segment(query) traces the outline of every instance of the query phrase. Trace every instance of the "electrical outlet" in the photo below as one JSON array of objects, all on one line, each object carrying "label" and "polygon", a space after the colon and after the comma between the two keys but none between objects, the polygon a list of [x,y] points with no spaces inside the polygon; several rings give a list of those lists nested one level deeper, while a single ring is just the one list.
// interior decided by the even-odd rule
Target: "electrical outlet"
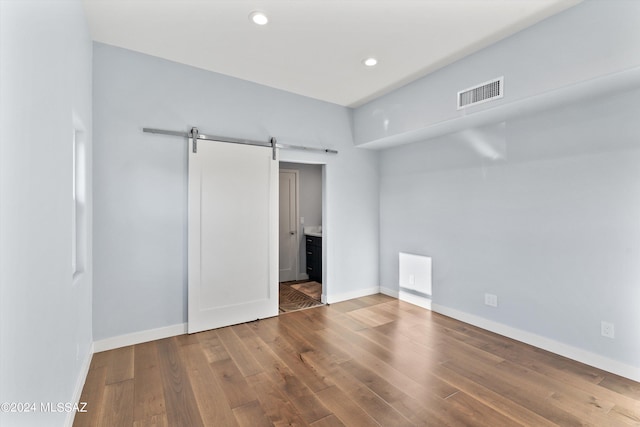
[{"label": "electrical outlet", "polygon": [[613,339],[615,337],[615,333],[614,324],[609,322],[601,321],[601,335],[605,337]]},{"label": "electrical outlet", "polygon": [[495,295],[486,293],[485,296],[485,305],[487,305],[493,307],[498,307],[498,297]]},{"label": "electrical outlet", "polygon": [[415,285],[415,276],[412,274],[411,273],[408,277],[408,284],[411,285]]}]

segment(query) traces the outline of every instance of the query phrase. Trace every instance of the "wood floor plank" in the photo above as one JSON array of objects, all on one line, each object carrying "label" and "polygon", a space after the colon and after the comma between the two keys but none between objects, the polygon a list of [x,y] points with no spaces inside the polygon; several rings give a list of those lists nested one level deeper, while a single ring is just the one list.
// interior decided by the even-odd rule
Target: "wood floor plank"
[{"label": "wood floor plank", "polygon": [[304,323],[298,323],[294,318],[292,322],[287,324],[286,329],[286,333],[282,336],[288,340],[289,345],[300,355],[306,352],[311,351],[326,353],[337,363],[351,359],[352,357],[348,352],[348,348],[341,348],[334,345],[330,342],[318,337],[318,333],[322,333],[324,328],[315,330],[306,328]]},{"label": "wood floor plank", "polygon": [[86,412],[79,412],[75,415],[73,427],[93,427],[97,426],[102,417],[102,412],[105,407],[103,400],[105,388],[107,366],[99,360],[98,363],[94,363],[96,359],[94,354],[81,396],[80,402],[87,402]]},{"label": "wood floor plank", "polygon": [[268,375],[262,373],[247,377],[247,380],[254,389],[263,409],[268,417],[275,426],[292,426],[296,425],[300,426],[308,424],[302,418],[293,404],[272,382]]},{"label": "wood floor plank", "polygon": [[[255,328],[256,334],[264,340],[266,339],[265,343],[287,366],[302,382],[303,384],[314,392],[317,392],[329,387],[334,384],[328,379],[323,377],[310,369],[300,357],[300,353],[296,352],[288,343],[285,339],[278,337],[269,341],[273,331],[263,327],[265,323],[261,322],[263,326]],[[288,332],[283,326],[280,330]]]},{"label": "wood floor plank", "polygon": [[123,348],[108,351],[106,356],[109,358],[107,374],[106,380],[106,384],[112,384],[117,382],[129,380],[133,379],[134,373],[134,346],[128,346]]},{"label": "wood floor plank", "polygon": [[393,317],[383,312],[379,312],[375,310],[370,307],[367,307],[356,310],[350,311],[348,315],[369,327],[374,327],[389,323],[393,321]]},{"label": "wood floor plank", "polygon": [[398,412],[387,402],[349,372],[348,367],[337,363],[328,356],[310,351],[302,355],[305,360],[318,371],[332,378],[335,384],[371,417],[382,425],[407,426],[411,425],[408,419]]},{"label": "wood floor plank", "polygon": [[[429,401],[439,400],[437,395],[421,390],[422,393],[415,395],[407,394],[406,390],[413,390],[413,388],[401,388],[403,384],[398,384],[398,387],[387,381],[382,374],[367,368],[356,359],[341,364],[342,368],[360,382],[364,384],[373,392],[408,419],[415,423],[424,412],[420,409],[418,412],[406,410],[411,407],[415,408],[416,404],[423,404]],[[409,384],[412,380],[406,379],[404,385]],[[452,389],[452,395],[458,389]]]},{"label": "wood floor plank", "polygon": [[302,417],[306,423],[310,424],[326,417],[331,414],[318,399],[315,395],[273,351],[263,342],[259,338],[248,326],[244,325],[237,329],[238,335],[242,337],[247,347],[263,367],[266,374],[270,376],[274,386],[290,400]]},{"label": "wood floor plank", "polygon": [[640,411],[636,410],[631,410],[627,407],[616,405],[611,410],[608,415],[611,420],[616,422],[621,425],[640,426]]},{"label": "wood floor plank", "polygon": [[262,368],[245,346],[237,335],[233,331],[232,327],[218,329],[217,332],[221,342],[225,347],[228,353],[234,361],[238,368],[245,377],[251,376],[262,372]]},{"label": "wood floor plank", "polygon": [[[114,353],[111,351],[100,351],[102,352],[97,352],[93,354],[90,366],[92,370],[94,368],[107,367],[111,362],[111,355]],[[117,351],[121,351],[118,348]]]},{"label": "wood floor plank", "polygon": [[[138,345],[135,349],[134,366],[134,421],[153,420],[158,420],[167,415],[166,414],[165,398],[157,351],[157,345],[154,341]],[[154,417],[159,414],[161,417]]]},{"label": "wood floor plank", "polygon": [[[583,386],[589,383],[599,384],[605,377],[606,373],[600,370],[542,350],[523,343],[488,332],[476,327],[466,325],[462,327],[457,326],[456,336],[466,343],[484,351],[494,354],[502,358],[530,368],[534,370],[543,369],[545,374],[554,377],[563,376],[565,381],[571,381],[573,385]],[[445,319],[442,315],[439,320],[444,321]],[[456,325],[449,320],[450,325]]]},{"label": "wood floor plank", "polygon": [[197,345],[200,343],[199,339],[198,334],[182,334],[184,335],[179,335],[174,337],[175,341],[178,346],[183,347],[181,346]]},{"label": "wood floor plank", "polygon": [[232,359],[225,359],[210,364],[211,368],[222,387],[229,405],[233,409],[254,401],[257,399],[255,392],[248,384],[238,367]]},{"label": "wood floor plank", "polygon": [[185,364],[185,370],[189,378],[200,416],[205,426],[221,426],[236,427],[238,423],[227,399],[223,398],[225,394],[223,386],[214,373],[202,347],[198,345],[181,346],[180,351]]},{"label": "wood floor plank", "polygon": [[160,369],[164,392],[167,417],[170,426],[183,426],[200,427],[204,425],[197,407],[195,397],[188,377],[184,367],[184,363],[181,358],[176,340],[169,338],[157,341],[157,346],[160,363]]},{"label": "wood floor plank", "polygon": [[243,405],[233,409],[234,414],[238,422],[241,427],[267,427],[274,426],[261,406],[258,400],[253,400]]},{"label": "wood floor plank", "polygon": [[[455,420],[450,419],[446,413],[442,411],[448,405],[437,396],[446,397],[458,390],[434,377],[425,380],[429,387],[417,383],[411,375],[405,375],[367,351],[357,346],[352,345],[352,340],[349,334],[354,332],[342,330],[347,336],[345,337],[331,330],[338,325],[334,325],[330,328],[316,332],[316,335],[321,336],[325,342],[325,347],[335,347],[345,349],[353,356],[351,360],[360,362],[370,367],[386,381],[409,394],[405,398],[392,403],[393,407],[416,425],[422,425],[421,420],[432,420],[439,425],[455,425]],[[341,316],[335,321],[340,324]],[[332,350],[326,349],[330,354]]]},{"label": "wood floor plank", "polygon": [[311,425],[315,427],[334,426],[524,426],[528,427],[575,426],[613,427],[640,426],[640,384],[550,353],[383,295],[374,295],[226,328],[175,337],[94,354],[81,399],[87,402],[88,413],[77,413],[73,426],[163,427]]},{"label": "wood floor plank", "polygon": [[142,419],[133,421],[133,427],[170,427],[166,414],[162,414],[158,415],[154,415],[147,418]]},{"label": "wood floor plank", "polygon": [[[444,410],[447,406],[444,398],[456,392],[456,388],[444,383],[438,378],[423,379],[427,387],[415,378],[404,374],[357,347],[350,347],[354,356],[353,360],[342,364],[355,376],[360,375],[360,380],[388,402],[415,425],[422,425],[425,420],[431,420],[438,425],[455,425]],[[379,382],[388,383],[387,387],[394,387],[403,393],[381,389]],[[337,340],[334,336],[332,340]]]},{"label": "wood floor plank", "polygon": [[104,396],[103,402],[104,406],[99,420],[97,424],[100,427],[123,426],[133,425],[133,417],[134,407],[133,402],[134,388],[134,384],[133,380],[126,380],[105,385]]},{"label": "wood floor plank", "polygon": [[211,363],[230,358],[230,357],[225,347],[220,340],[216,330],[211,330],[194,334],[203,350],[209,362]]},{"label": "wood floor plank", "polygon": [[454,409],[454,413],[458,415],[461,422],[468,426],[475,426],[479,427],[490,426],[502,426],[507,427],[511,426],[518,427],[528,427],[490,408],[463,392],[458,392],[446,400],[451,403],[455,403]]},{"label": "wood floor plank", "polygon": [[[353,337],[345,331],[328,330],[325,335],[327,340],[345,348],[349,348],[349,352],[353,355],[355,359],[367,365],[391,384],[405,391],[416,398],[427,399],[432,395],[444,398],[454,393],[457,389],[435,377],[431,375],[430,370],[423,367],[423,372],[429,372],[426,376],[420,376],[413,365],[409,362],[395,360],[393,352],[381,352],[379,345],[372,346],[371,342],[357,334]],[[438,364],[425,358],[418,363],[434,366]],[[428,387],[423,386],[428,383]]]},{"label": "wood floor plank", "polygon": [[[415,350],[409,342],[409,347],[400,347],[396,345],[393,346],[396,357],[403,355],[409,354],[411,360],[401,365],[407,367],[409,372],[415,373],[412,378],[416,378],[416,371],[415,366],[420,363],[420,353],[416,361],[415,356]],[[402,378],[402,382],[397,384],[405,389],[411,389],[411,396],[419,395],[422,387],[416,388],[414,383],[407,376]],[[367,360],[361,353],[354,359],[359,360],[366,360],[367,364],[373,366],[377,367],[376,372],[385,372],[385,368],[381,369],[380,362],[376,363],[375,361]],[[415,405],[413,410],[417,413],[404,412],[413,422],[417,422],[420,418],[416,414],[420,413],[424,414],[425,408],[417,408],[416,412]],[[442,390],[441,396],[445,397],[452,394],[458,390],[455,387],[439,385]],[[442,381],[438,378],[433,377],[428,379],[424,377],[424,382],[429,384],[432,391]],[[445,416],[443,420],[442,416],[439,420],[439,425],[444,425],[448,423],[456,424],[456,421]],[[441,410],[441,404],[432,400],[429,405],[433,408],[434,406]],[[431,396],[424,394],[420,397],[424,401],[430,400]],[[378,341],[381,336],[374,335],[372,341]],[[368,330],[360,330],[358,333],[362,335],[367,333]],[[339,340],[340,336],[335,336],[333,340]],[[497,358],[495,361],[500,361],[503,359]],[[368,385],[370,383],[363,378]],[[434,365],[431,365],[430,372]],[[397,359],[395,365],[398,366]],[[435,417],[430,416],[431,420]],[[380,329],[378,327],[374,329]],[[353,353],[353,349],[350,351]],[[405,400],[409,399],[405,397]],[[422,419],[425,419],[423,415]]]},{"label": "wood floor plank", "polygon": [[287,322],[285,320],[291,318],[290,314],[287,314],[287,316],[282,315],[282,317],[273,318],[265,319],[247,324],[249,326],[256,332],[265,343],[272,343],[280,338],[280,329],[285,327],[282,325]]},{"label": "wood floor plank", "polygon": [[344,313],[371,305],[360,299],[353,299],[351,300],[343,301],[336,303],[331,304],[330,307],[332,310]]},{"label": "wood floor plank", "polygon": [[503,396],[508,396],[510,400],[521,406],[525,407],[556,424],[563,426],[577,426],[582,424],[579,418],[550,404],[548,400],[553,391],[538,386],[534,383],[522,383],[517,376],[504,375],[497,366],[477,363],[471,357],[467,360],[460,358],[448,361],[443,365],[462,375]]},{"label": "wood floor plank", "polygon": [[[370,330],[366,329],[353,332],[346,329],[337,321],[326,332],[326,340],[331,342],[340,343],[341,347],[348,348],[352,354],[357,354],[357,358],[378,367],[378,372],[390,372],[388,367],[393,366],[392,370],[403,374],[402,378],[397,379],[397,375],[391,374],[386,379],[397,385],[397,381],[405,381],[405,387],[411,390],[412,395],[424,397],[425,389],[420,384],[429,384],[429,393],[435,393],[441,397],[445,397],[457,391],[449,385],[431,375],[430,367],[441,362],[439,358],[430,358],[426,356],[408,352],[406,348],[393,346],[386,342],[380,343],[368,338]],[[413,379],[407,383],[406,379]],[[379,333],[374,336],[380,337]]]},{"label": "wood floor plank", "polygon": [[510,418],[515,422],[526,426],[547,427],[557,426],[556,424],[520,405],[510,400],[508,396],[504,396],[493,391],[451,370],[445,366],[436,366],[433,374],[465,393],[473,396],[484,404]]},{"label": "wood floor plank", "polygon": [[631,380],[618,376],[613,374],[607,373],[604,379],[598,383],[600,386],[606,388],[624,396],[626,396],[632,399],[640,400],[640,383],[635,382]]},{"label": "wood floor plank", "polygon": [[382,376],[360,364],[357,360],[353,359],[340,364],[341,368],[348,372],[355,379],[360,383],[365,385],[386,402],[392,403],[407,397],[407,395],[400,389],[387,382]]},{"label": "wood floor plank", "polygon": [[335,415],[331,414],[312,423],[310,426],[315,427],[338,427],[345,426]]},{"label": "wood floor plank", "polygon": [[356,300],[363,303],[369,307],[390,302],[395,300],[395,298],[379,293],[373,294],[361,297]]},{"label": "wood floor plank", "polygon": [[585,392],[578,388],[573,387],[555,378],[542,375],[523,366],[515,364],[506,360],[497,366],[501,372],[519,379],[530,387],[529,384],[536,384],[537,387],[541,387],[553,391],[549,397],[548,402],[561,409],[578,417],[585,416],[596,425],[601,425],[606,424],[607,413],[615,406],[615,403]]},{"label": "wood floor plank", "polygon": [[332,386],[320,391],[317,394],[319,398],[328,409],[332,411],[335,416],[345,425],[362,427],[371,426],[381,426],[352,400],[350,396],[341,391],[337,386]]},{"label": "wood floor plank", "polygon": [[[570,370],[566,369],[567,363],[564,359],[557,363],[552,359],[547,359],[543,362],[537,357],[527,357],[523,355],[516,360],[510,359],[509,360],[525,367],[540,374],[556,379],[564,384],[568,384],[581,390],[588,393],[597,394],[608,400],[617,401],[629,406],[640,412],[640,401],[633,399],[602,386],[598,384],[607,374],[603,372],[590,367],[584,369],[580,366]],[[522,353],[526,353],[528,349],[524,349]]]},{"label": "wood floor plank", "polygon": [[303,327],[307,329],[316,330],[322,329],[326,326],[320,321],[317,321],[312,315],[316,310],[302,310],[288,314],[292,320],[296,321],[299,324],[303,325]]}]

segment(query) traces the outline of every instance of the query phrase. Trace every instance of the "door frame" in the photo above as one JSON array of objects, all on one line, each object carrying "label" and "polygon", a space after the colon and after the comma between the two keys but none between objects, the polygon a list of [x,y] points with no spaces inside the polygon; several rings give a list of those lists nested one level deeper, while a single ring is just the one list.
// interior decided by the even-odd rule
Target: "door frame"
[{"label": "door frame", "polygon": [[[322,276],[323,280],[322,287],[321,302],[326,304],[329,299],[328,297],[331,284],[331,278],[328,273],[332,263],[329,258],[328,251],[331,233],[331,219],[327,210],[328,202],[328,183],[331,172],[330,164],[326,161],[317,161],[305,159],[302,156],[308,157],[307,153],[285,152],[281,151],[278,164],[279,168],[282,163],[288,163],[306,165],[317,165],[321,167],[321,183],[322,187],[321,191],[322,215]],[[300,242],[303,235],[298,219],[298,227],[299,231],[298,236]],[[316,156],[312,153],[311,156]]]}]

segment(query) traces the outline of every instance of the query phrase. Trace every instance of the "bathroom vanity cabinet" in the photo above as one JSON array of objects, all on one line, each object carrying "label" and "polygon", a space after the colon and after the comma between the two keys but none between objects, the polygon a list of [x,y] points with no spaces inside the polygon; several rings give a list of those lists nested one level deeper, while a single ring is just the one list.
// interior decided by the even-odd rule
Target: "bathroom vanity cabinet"
[{"label": "bathroom vanity cabinet", "polygon": [[305,235],[306,247],[306,255],[307,273],[309,277],[309,280],[319,282],[317,283],[322,283],[322,237],[320,237]]}]

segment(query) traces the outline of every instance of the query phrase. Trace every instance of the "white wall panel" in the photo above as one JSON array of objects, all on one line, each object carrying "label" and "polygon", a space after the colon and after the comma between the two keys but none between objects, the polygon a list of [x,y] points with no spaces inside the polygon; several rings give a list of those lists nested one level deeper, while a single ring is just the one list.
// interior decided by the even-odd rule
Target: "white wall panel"
[{"label": "white wall panel", "polygon": [[[32,402],[37,404],[37,413],[0,413],[0,426],[63,425],[70,422],[72,414],[40,412],[40,402],[71,402],[79,396],[91,355],[92,335],[91,300],[92,287],[91,238],[91,145],[92,125],[91,102],[91,65],[92,47],[80,0],[48,1],[2,0],[0,4],[0,402]],[[72,187],[74,129],[81,131],[87,150],[85,247],[78,245],[78,250],[85,251],[83,272],[75,276],[72,263],[73,217]]]}]

